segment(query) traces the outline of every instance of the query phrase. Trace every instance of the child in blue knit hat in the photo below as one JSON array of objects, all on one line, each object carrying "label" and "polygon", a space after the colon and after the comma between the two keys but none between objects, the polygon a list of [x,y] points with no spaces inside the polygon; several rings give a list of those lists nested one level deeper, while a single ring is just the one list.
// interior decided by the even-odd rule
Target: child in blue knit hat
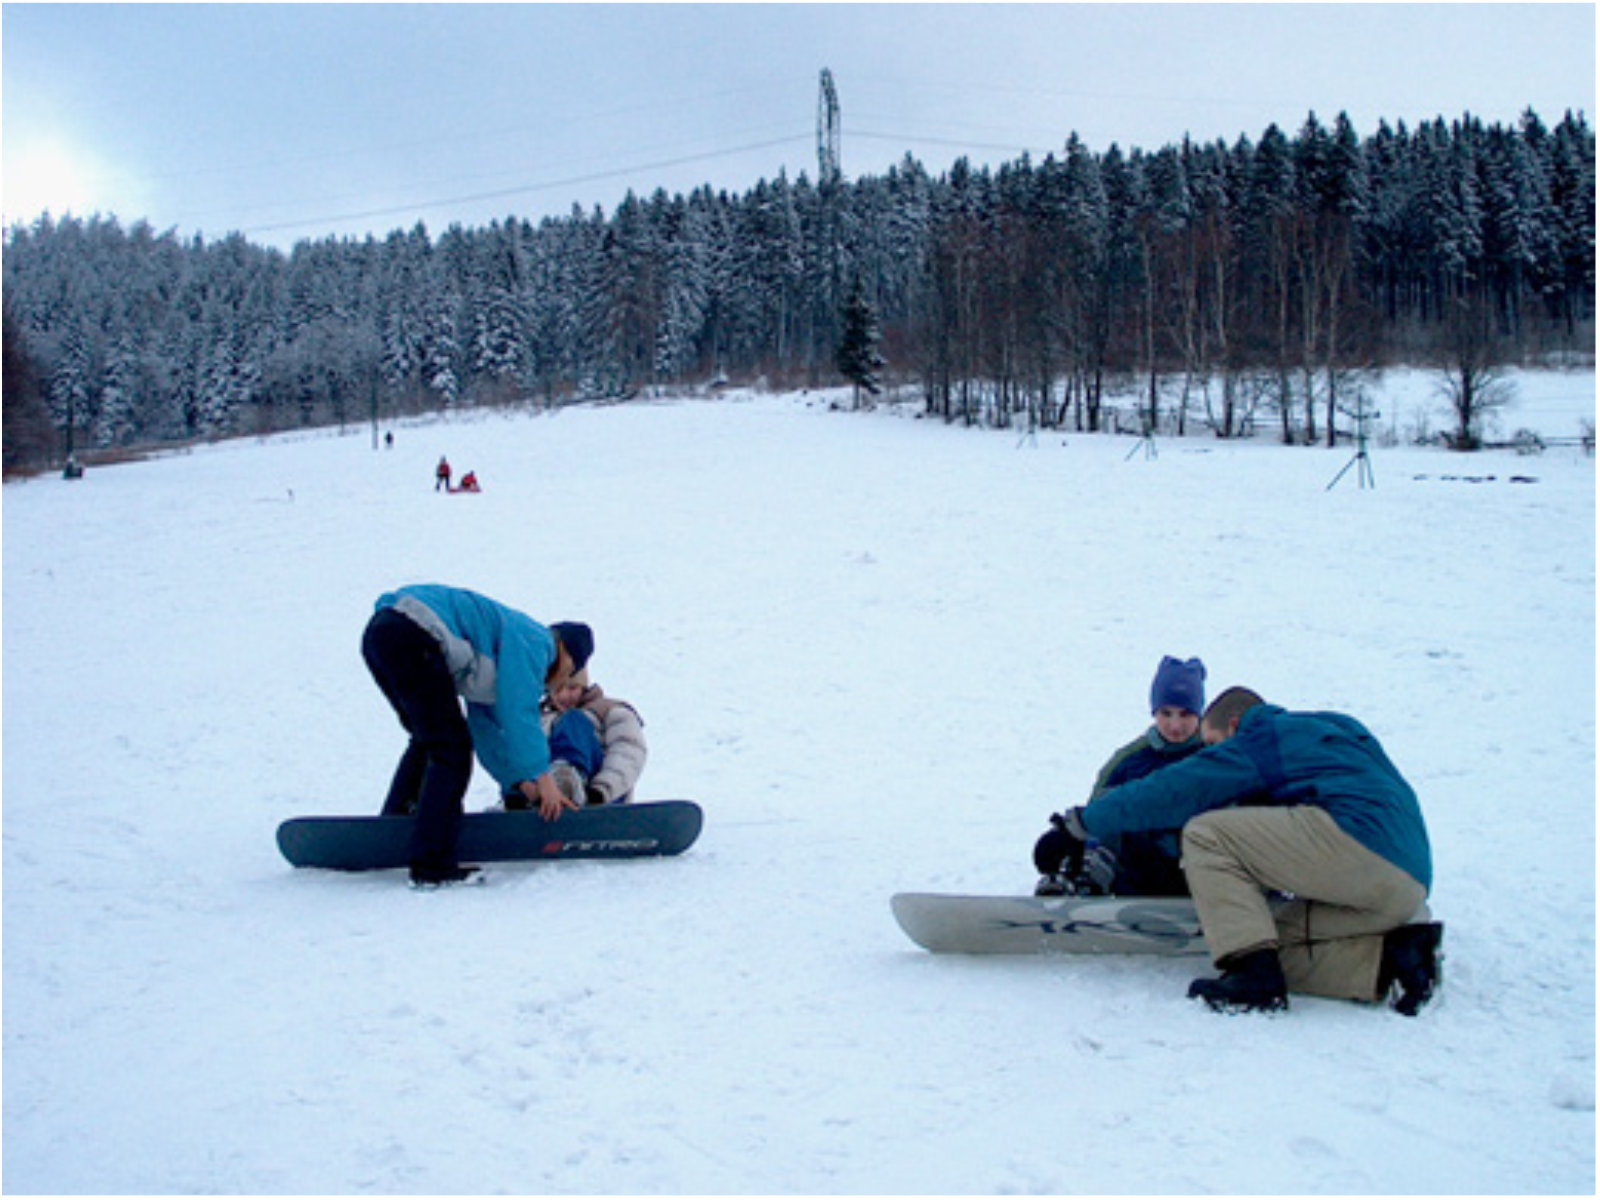
[{"label": "child in blue knit hat", "polygon": [[[1200,658],[1181,659],[1164,655],[1150,686],[1149,700],[1153,723],[1143,734],[1115,752],[1098,773],[1089,802],[1115,787],[1147,776],[1204,748],[1199,728],[1205,701],[1206,668]],[[1180,868],[1180,830],[1124,835],[1117,843],[1092,846],[1077,879],[1062,879],[1058,864],[1050,864],[1054,840],[1047,833],[1036,848],[1035,859],[1042,875],[1035,894],[1045,895],[1110,893],[1131,896],[1188,895],[1188,886]]]}]

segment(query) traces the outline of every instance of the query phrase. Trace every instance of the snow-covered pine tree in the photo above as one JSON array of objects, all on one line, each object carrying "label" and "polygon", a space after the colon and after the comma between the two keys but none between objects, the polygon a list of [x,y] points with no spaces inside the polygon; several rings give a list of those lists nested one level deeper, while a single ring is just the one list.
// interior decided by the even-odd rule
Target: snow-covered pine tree
[{"label": "snow-covered pine tree", "polygon": [[423,384],[433,395],[438,405],[444,408],[454,407],[460,399],[460,378],[458,371],[460,352],[457,333],[455,297],[447,292],[430,296],[424,318],[425,327],[420,366]]},{"label": "snow-covered pine tree", "polygon": [[839,371],[853,386],[853,408],[861,408],[863,391],[869,397],[875,397],[882,391],[879,373],[886,364],[880,351],[881,333],[876,314],[868,299],[861,279],[857,277],[853,282],[841,319],[841,337],[836,356],[836,364]]},{"label": "snow-covered pine tree", "polygon": [[80,322],[72,322],[66,329],[51,380],[49,395],[51,413],[54,424],[64,435],[63,455],[71,456],[78,448],[78,433],[92,421],[91,402],[94,395],[92,353],[88,334]]},{"label": "snow-covered pine tree", "polygon": [[94,440],[98,446],[106,447],[130,444],[136,438],[141,422],[141,411],[145,402],[145,376],[143,356],[132,335],[124,332],[114,343],[108,356]]},{"label": "snow-covered pine tree", "polygon": [[0,437],[5,473],[40,466],[48,461],[55,441],[50,426],[41,376],[7,294],[3,308],[3,380],[0,385],[4,398],[0,411],[3,415],[3,432]]}]

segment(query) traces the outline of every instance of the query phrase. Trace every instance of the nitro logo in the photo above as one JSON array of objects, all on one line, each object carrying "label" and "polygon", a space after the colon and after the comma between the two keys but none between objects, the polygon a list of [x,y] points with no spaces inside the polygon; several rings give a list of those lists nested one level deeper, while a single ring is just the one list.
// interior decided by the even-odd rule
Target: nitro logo
[{"label": "nitro logo", "polygon": [[584,839],[548,842],[542,852],[549,856],[636,855],[647,855],[657,852],[661,840],[654,838],[637,838],[633,839]]}]

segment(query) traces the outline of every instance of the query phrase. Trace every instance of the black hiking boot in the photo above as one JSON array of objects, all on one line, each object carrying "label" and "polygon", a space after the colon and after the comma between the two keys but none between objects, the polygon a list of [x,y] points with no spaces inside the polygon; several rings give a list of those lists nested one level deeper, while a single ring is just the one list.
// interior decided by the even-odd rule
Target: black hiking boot
[{"label": "black hiking boot", "polygon": [[484,882],[484,877],[479,866],[439,866],[413,865],[410,870],[410,887],[419,890],[434,890],[445,887],[480,884]]},{"label": "black hiking boot", "polygon": [[1422,923],[1402,926],[1385,934],[1378,984],[1378,999],[1388,998],[1392,1007],[1403,1016],[1414,1016],[1432,999],[1441,983],[1440,964],[1443,927],[1441,923]]},{"label": "black hiking boot", "polygon": [[1223,972],[1220,978],[1194,980],[1188,991],[1189,998],[1203,999],[1212,1010],[1220,1012],[1272,1012],[1286,1010],[1288,1006],[1287,986],[1275,949],[1264,949],[1223,960],[1219,965]]}]

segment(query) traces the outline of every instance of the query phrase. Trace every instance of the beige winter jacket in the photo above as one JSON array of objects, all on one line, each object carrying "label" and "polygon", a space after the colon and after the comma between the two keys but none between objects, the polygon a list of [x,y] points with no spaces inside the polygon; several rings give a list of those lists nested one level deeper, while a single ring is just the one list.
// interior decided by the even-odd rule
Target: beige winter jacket
[{"label": "beige winter jacket", "polygon": [[[641,717],[628,702],[607,697],[598,685],[590,685],[576,708],[593,722],[605,751],[601,768],[587,784],[589,790],[603,797],[605,804],[629,800],[646,763],[648,755]],[[541,715],[547,736],[561,714],[547,705]]]}]

